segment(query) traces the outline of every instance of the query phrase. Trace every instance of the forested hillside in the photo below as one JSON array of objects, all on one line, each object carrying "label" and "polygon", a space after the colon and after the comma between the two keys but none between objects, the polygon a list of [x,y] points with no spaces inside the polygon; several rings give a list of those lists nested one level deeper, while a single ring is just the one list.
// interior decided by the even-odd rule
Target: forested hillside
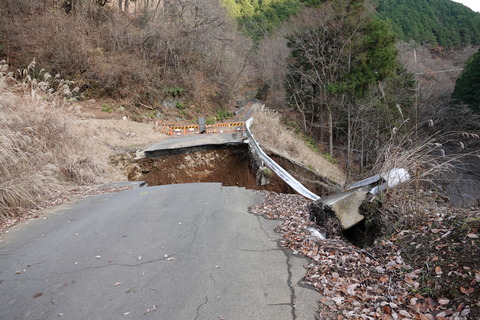
[{"label": "forested hillside", "polygon": [[247,35],[256,41],[258,41],[268,34],[275,30],[280,24],[291,16],[295,15],[304,4],[303,0],[268,0],[264,1],[260,0],[223,0],[224,5],[228,11],[229,15],[237,21],[240,29]]},{"label": "forested hillside", "polygon": [[[376,7],[379,17],[391,23],[398,38],[405,41],[414,40],[420,43],[430,45],[437,45],[448,48],[465,46],[471,44],[480,44],[480,15],[463,5],[449,0],[376,0]],[[237,20],[241,30],[250,37],[257,41],[269,34],[285,20],[298,13],[299,9],[306,6],[313,7],[323,4],[326,0],[222,0],[230,16]]]},{"label": "forested hillside", "polygon": [[407,41],[414,40],[422,44],[437,45],[444,47],[459,47],[471,44],[480,44],[480,14],[475,12],[463,5],[449,0],[378,0],[377,10],[380,17],[391,22],[394,30],[400,39]]}]

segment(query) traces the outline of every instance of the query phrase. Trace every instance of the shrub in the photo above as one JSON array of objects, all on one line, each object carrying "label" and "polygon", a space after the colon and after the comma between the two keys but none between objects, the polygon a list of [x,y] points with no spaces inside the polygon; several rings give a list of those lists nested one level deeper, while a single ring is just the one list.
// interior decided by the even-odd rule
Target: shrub
[{"label": "shrub", "polygon": [[160,101],[161,93],[177,97],[191,95],[192,102],[200,102],[204,105],[210,106],[227,101],[250,79],[246,74],[250,69],[248,58],[251,52],[251,42],[237,32],[234,22],[227,17],[224,9],[220,7],[218,2],[207,0],[184,2],[177,0],[165,0],[162,11],[156,6],[143,1],[143,5],[131,6],[130,14],[126,15],[115,7],[98,5],[93,1],[74,1],[80,5],[67,14],[58,1],[4,0],[0,2],[1,19],[0,34],[6,37],[4,50],[0,49],[0,56],[6,56],[19,67],[26,65],[34,55],[40,67],[58,72],[70,79],[75,80],[87,97],[101,96],[114,98],[131,99],[136,95],[142,97],[140,103],[151,105]]},{"label": "shrub", "polygon": [[178,86],[174,86],[169,88],[163,91],[165,92],[163,93],[171,95],[172,97],[176,97],[184,95],[186,91],[185,90],[184,88]]},{"label": "shrub", "polygon": [[335,164],[337,163],[337,160],[328,153],[324,153],[323,155],[325,159],[327,159],[330,163]]},{"label": "shrub", "polygon": [[217,110],[216,117],[217,120],[220,121],[224,119],[226,119],[232,117],[233,115],[232,113],[224,109],[219,109],[221,110]]},{"label": "shrub", "polygon": [[175,107],[179,110],[185,110],[186,108],[185,104],[181,103],[182,102],[177,102],[175,105]]},{"label": "shrub", "polygon": [[216,120],[215,117],[208,117],[207,119],[206,117],[205,124],[207,125],[211,125],[215,124]]}]

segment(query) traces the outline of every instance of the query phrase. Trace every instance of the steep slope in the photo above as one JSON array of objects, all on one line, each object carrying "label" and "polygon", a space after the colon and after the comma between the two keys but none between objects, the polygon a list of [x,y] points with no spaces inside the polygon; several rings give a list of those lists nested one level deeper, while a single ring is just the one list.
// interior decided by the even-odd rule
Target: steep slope
[{"label": "steep slope", "polygon": [[449,0],[378,0],[377,9],[379,16],[383,19],[391,22],[394,30],[402,40],[414,40],[423,44],[438,45],[445,47],[460,47],[472,44],[476,45],[480,43],[480,14],[475,12],[463,5]]}]

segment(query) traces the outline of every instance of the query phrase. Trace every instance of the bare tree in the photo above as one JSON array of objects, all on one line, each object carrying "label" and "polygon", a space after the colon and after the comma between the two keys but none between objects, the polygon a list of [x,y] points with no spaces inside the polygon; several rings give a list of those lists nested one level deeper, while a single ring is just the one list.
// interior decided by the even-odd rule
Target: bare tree
[{"label": "bare tree", "polygon": [[120,11],[128,12],[129,8],[129,0],[118,0],[118,7]]}]

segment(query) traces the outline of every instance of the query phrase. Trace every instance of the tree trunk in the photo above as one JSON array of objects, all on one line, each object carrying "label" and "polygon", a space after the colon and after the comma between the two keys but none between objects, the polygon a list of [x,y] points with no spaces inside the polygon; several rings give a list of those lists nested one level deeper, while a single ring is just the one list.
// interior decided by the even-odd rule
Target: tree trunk
[{"label": "tree trunk", "polygon": [[364,127],[362,124],[361,129],[361,148],[360,165],[360,174],[364,173],[363,172],[364,158],[364,140],[365,136],[364,131]]},{"label": "tree trunk", "polygon": [[320,107],[319,112],[319,118],[318,122],[320,123],[320,141],[323,142],[324,142],[324,111],[322,107]]},{"label": "tree trunk", "polygon": [[351,160],[351,151],[352,139],[351,120],[351,108],[350,103],[348,103],[347,112],[348,110],[347,119],[347,154],[346,169],[347,181],[348,179],[350,174]]},{"label": "tree trunk", "polygon": [[158,10],[163,8],[163,0],[158,0],[155,10],[152,16],[152,20],[154,19],[157,14]]},{"label": "tree trunk", "polygon": [[123,5],[123,0],[118,0],[118,2],[119,10],[122,11],[122,6],[123,8],[122,3]]},{"label": "tree trunk", "polygon": [[328,117],[329,143],[329,150],[330,156],[334,157],[333,152],[333,118],[331,106],[328,106],[327,108],[328,113]]}]

